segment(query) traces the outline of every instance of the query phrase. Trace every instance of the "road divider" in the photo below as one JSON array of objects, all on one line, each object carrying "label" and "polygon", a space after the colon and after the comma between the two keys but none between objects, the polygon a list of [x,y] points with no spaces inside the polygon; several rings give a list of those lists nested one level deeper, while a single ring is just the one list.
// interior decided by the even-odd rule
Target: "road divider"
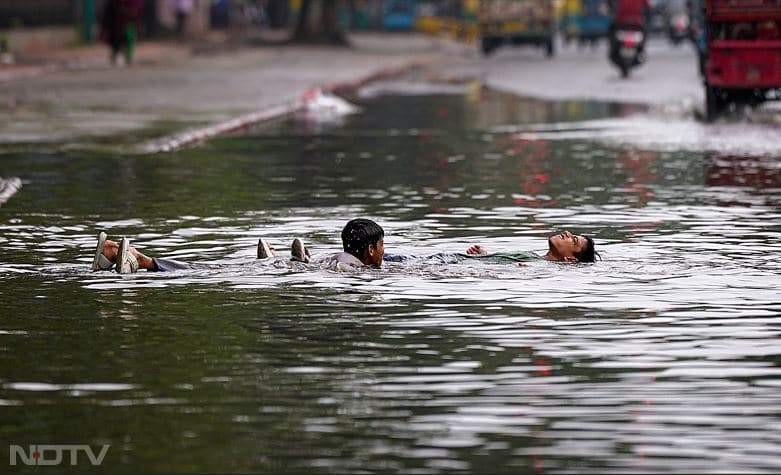
[{"label": "road divider", "polygon": [[[170,135],[146,144],[142,148],[142,152],[151,154],[155,153],[176,151],[181,148],[197,145],[215,137],[248,129],[257,125],[283,119],[303,110],[306,106],[306,98],[315,88],[302,92],[298,99],[286,102],[228,120]],[[372,82],[399,76],[413,70],[427,66],[430,61],[411,61],[400,66],[381,69],[356,80],[339,82],[328,84],[322,87],[322,91],[332,94],[348,94]]]}]

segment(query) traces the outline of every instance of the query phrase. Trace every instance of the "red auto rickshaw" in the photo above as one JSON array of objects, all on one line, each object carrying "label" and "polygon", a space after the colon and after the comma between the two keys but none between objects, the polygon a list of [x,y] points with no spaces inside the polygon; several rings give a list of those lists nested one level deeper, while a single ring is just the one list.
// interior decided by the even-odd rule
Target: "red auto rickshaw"
[{"label": "red auto rickshaw", "polygon": [[703,4],[706,35],[706,44],[703,52],[704,78],[706,97],[706,113],[708,120],[712,120],[731,103],[741,103],[755,106],[767,100],[781,100],[781,0],[704,0]]}]

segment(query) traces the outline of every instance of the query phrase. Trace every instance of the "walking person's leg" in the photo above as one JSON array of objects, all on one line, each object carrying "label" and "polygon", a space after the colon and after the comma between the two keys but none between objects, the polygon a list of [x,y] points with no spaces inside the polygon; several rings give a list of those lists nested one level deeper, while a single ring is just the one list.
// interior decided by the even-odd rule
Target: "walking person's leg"
[{"label": "walking person's leg", "polygon": [[185,36],[186,26],[187,14],[183,12],[179,11],[176,15],[176,25],[177,35],[179,39],[183,39]]},{"label": "walking person's leg", "polygon": [[125,37],[125,48],[124,52],[126,65],[132,64],[134,58],[135,48],[137,40],[137,33],[135,25],[129,24],[126,26]]}]

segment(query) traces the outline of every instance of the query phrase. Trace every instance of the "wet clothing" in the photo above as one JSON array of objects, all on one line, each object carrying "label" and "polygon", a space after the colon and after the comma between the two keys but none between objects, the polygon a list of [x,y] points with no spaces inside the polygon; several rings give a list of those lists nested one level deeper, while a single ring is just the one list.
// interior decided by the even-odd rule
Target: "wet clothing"
[{"label": "wet clothing", "polygon": [[362,266],[363,264],[359,259],[352,255],[346,252],[341,252],[331,256],[331,259],[337,262],[354,266]]},{"label": "wet clothing", "polygon": [[434,261],[446,264],[451,264],[463,262],[470,259],[477,259],[485,262],[500,264],[510,262],[525,262],[543,259],[539,255],[529,252],[517,252],[513,253],[493,253],[481,255],[474,255],[462,253],[439,253],[427,256],[409,256],[389,254],[384,254],[383,260],[387,262],[407,262],[411,260],[421,260]]},{"label": "wet clothing", "polygon": [[[539,255],[529,252],[519,252],[515,253],[494,253],[483,255],[472,255],[460,253],[439,253],[427,256],[399,255],[385,253],[383,258],[384,262],[393,262],[397,263],[415,261],[431,261],[444,264],[455,264],[471,259],[477,259],[488,263],[503,264],[510,262],[525,262],[543,259]],[[327,267],[332,269],[341,271],[352,270],[365,267],[361,261],[347,252],[342,252],[326,257]],[[155,267],[151,272],[164,272],[193,268],[190,264],[168,259],[152,257]]]},{"label": "wet clothing", "polygon": [[187,269],[191,267],[190,265],[181,262],[168,259],[156,258],[152,257],[155,267],[152,271],[155,272],[162,272],[178,270]]},{"label": "wet clothing", "polygon": [[364,264],[357,258],[346,252],[339,252],[341,253],[334,254],[327,257],[327,267],[334,270],[340,271],[353,270],[364,266]]}]

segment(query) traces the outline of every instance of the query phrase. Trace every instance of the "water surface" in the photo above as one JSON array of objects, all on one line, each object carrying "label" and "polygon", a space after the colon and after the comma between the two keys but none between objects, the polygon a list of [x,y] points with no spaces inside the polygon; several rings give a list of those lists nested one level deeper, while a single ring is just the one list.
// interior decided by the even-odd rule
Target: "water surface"
[{"label": "water surface", "polygon": [[[4,152],[1,174],[23,177],[24,188],[0,209],[0,316],[2,444],[111,444],[102,469],[120,473],[157,472],[365,473],[382,471],[411,473],[714,472],[776,473],[781,469],[779,337],[781,230],[779,152],[767,141],[721,151],[657,133],[640,134],[636,124],[665,122],[635,106],[597,103],[554,103],[518,98],[473,86],[403,95],[374,91],[356,98],[363,112],[327,124],[306,116],[174,153],[144,156],[65,146]],[[257,238],[265,237],[284,255],[293,237],[302,237],[316,256],[340,250],[340,227],[356,215],[374,219],[385,227],[387,252],[422,255],[462,251],[475,242],[494,250],[545,252],[547,235],[566,229],[595,237],[602,262],[566,265],[537,261],[522,266],[471,261],[453,265],[418,261],[349,273],[255,259]],[[127,235],[142,251],[197,264],[192,270],[126,275],[88,271],[99,229],[116,238]],[[704,137],[719,136],[722,124],[703,130]],[[85,460],[65,470],[90,470]]]}]

